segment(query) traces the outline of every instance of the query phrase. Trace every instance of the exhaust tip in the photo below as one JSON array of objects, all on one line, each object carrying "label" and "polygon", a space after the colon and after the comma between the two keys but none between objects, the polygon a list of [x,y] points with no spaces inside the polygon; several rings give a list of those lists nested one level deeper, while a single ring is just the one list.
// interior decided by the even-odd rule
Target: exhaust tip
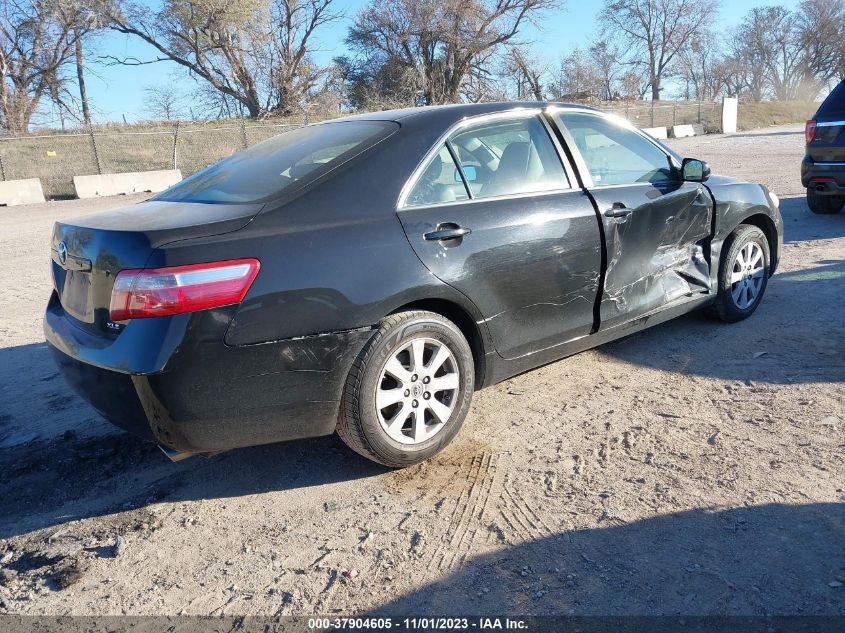
[{"label": "exhaust tip", "polygon": [[826,186],[822,184],[816,184],[815,187],[815,191],[820,193],[826,191]]},{"label": "exhaust tip", "polygon": [[178,451],[174,449],[159,444],[158,446],[163,453],[173,462],[178,462],[186,459],[195,455],[195,452],[187,451]]}]

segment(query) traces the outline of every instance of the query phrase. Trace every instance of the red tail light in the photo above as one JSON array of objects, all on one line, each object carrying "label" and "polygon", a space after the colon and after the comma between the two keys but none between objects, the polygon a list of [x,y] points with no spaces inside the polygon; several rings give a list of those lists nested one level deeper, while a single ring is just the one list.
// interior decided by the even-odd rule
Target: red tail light
[{"label": "red tail light", "polygon": [[243,259],[154,269],[124,270],[118,273],[112,292],[110,307],[110,320],[117,321],[135,318],[157,317],[207,309],[241,302],[259,272],[260,262],[254,259]]},{"label": "red tail light", "polygon": [[805,140],[808,145],[814,140],[817,128],[817,122],[814,120],[807,120],[805,126]]}]

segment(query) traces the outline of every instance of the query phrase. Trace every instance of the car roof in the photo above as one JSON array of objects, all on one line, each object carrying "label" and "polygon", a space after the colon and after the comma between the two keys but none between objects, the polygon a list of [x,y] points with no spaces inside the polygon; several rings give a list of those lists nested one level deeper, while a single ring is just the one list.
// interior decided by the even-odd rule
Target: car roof
[{"label": "car roof", "polygon": [[600,110],[584,105],[545,101],[510,101],[508,102],[495,102],[426,106],[388,110],[351,115],[332,121],[374,120],[399,122],[412,120],[416,123],[423,122],[428,119],[439,124],[455,122],[467,117],[503,112],[523,108],[543,108],[554,106],[570,108],[593,112],[601,112]]}]

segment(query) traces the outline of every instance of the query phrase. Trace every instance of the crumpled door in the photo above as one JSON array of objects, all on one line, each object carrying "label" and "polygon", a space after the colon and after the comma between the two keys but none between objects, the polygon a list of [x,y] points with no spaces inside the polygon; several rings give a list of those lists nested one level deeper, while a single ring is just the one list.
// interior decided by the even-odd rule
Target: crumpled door
[{"label": "crumpled door", "polygon": [[697,183],[677,182],[596,188],[591,192],[596,200],[604,227],[607,247],[607,264],[601,306],[601,330],[643,316],[673,302],[698,294],[710,292],[710,243],[714,205],[706,187]]}]

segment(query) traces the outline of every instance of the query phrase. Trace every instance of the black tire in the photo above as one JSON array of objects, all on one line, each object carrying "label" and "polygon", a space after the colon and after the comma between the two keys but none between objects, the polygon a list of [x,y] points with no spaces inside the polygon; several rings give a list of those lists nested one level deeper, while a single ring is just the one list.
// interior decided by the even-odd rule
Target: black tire
[{"label": "black tire", "polygon": [[[719,266],[719,280],[717,297],[712,313],[725,322],[732,323],[740,321],[752,315],[760,304],[765,292],[770,272],[770,250],[768,240],[760,228],[750,225],[740,225],[726,240],[722,250]],[[737,255],[751,243],[755,243],[762,251],[763,261],[763,272],[759,289],[753,301],[744,307],[740,307],[734,297],[734,285],[731,281],[737,259]],[[748,281],[753,284],[753,279]]]},{"label": "black tire", "polygon": [[[402,468],[422,462],[444,449],[459,431],[469,410],[474,388],[474,364],[471,349],[465,338],[455,324],[437,313],[415,310],[390,315],[384,319],[351,368],[343,393],[337,430],[339,436],[352,450],[369,459],[391,468]],[[376,394],[383,380],[382,372],[388,360],[412,340],[421,336],[446,346],[451,353],[458,372],[458,387],[453,394],[454,406],[448,419],[432,437],[417,444],[403,444],[389,436],[382,424],[376,405]]]},{"label": "black tire", "polygon": [[809,188],[807,190],[807,202],[810,209],[814,214],[818,214],[827,215],[839,213],[845,204],[845,196],[841,196],[821,195]]}]

